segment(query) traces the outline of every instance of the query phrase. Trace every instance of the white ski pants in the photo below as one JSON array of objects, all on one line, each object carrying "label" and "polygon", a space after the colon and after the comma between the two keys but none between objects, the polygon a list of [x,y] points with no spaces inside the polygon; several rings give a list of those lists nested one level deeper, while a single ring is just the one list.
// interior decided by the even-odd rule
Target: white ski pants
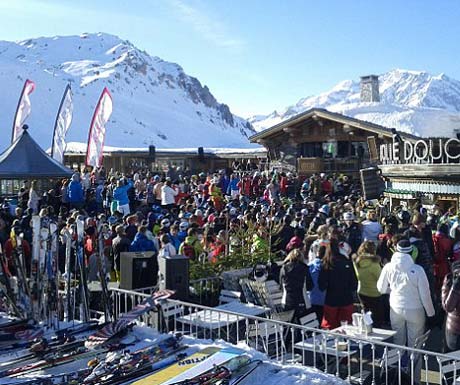
[{"label": "white ski pants", "polygon": [[422,335],[425,331],[425,312],[423,308],[417,309],[398,309],[390,308],[390,320],[392,329],[397,332],[393,339],[395,344],[405,346],[407,341],[407,346],[412,348],[414,347],[416,338]]}]

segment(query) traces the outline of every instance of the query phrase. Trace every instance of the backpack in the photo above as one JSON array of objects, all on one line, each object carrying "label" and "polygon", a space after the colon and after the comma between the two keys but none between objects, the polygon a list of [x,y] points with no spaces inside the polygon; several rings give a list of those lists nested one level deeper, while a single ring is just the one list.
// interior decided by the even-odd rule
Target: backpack
[{"label": "backpack", "polygon": [[187,257],[191,259],[195,259],[196,255],[195,254],[195,250],[193,245],[196,241],[191,244],[184,243],[182,247],[182,254]]}]

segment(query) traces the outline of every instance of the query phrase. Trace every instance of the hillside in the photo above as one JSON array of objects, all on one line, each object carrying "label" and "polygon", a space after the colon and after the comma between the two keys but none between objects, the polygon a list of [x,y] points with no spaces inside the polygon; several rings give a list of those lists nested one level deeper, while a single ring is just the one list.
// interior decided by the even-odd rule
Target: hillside
[{"label": "hillside", "polygon": [[32,112],[27,122],[30,127],[29,133],[45,148],[50,147],[55,118],[61,97],[67,83],[71,83],[74,95],[74,119],[68,134],[68,141],[86,142],[92,114],[102,89],[107,85],[113,97],[114,111],[107,127],[106,145],[123,147],[146,147],[151,144],[161,148],[206,146],[211,147],[249,147],[247,137],[254,133],[250,124],[243,119],[233,115],[227,105],[218,102],[207,87],[201,84],[199,80],[186,74],[178,64],[168,62],[138,49],[129,42],[112,35],[100,33],[73,36],[31,39],[19,42],[0,41],[0,121],[6,134],[0,138],[0,146],[3,150],[9,143],[12,123],[18,99],[25,79],[29,78],[36,83],[36,89],[31,96]]},{"label": "hillside", "polygon": [[300,99],[296,104],[267,115],[259,115],[248,119],[258,131],[270,127],[299,113],[315,107],[323,108],[349,116],[403,131],[423,136],[452,136],[455,129],[460,129],[460,81],[450,78],[443,74],[435,76],[426,72],[401,70],[398,69],[379,75],[381,103],[361,103],[360,98],[360,88],[359,81],[346,80],[339,83],[329,91],[316,95]]}]

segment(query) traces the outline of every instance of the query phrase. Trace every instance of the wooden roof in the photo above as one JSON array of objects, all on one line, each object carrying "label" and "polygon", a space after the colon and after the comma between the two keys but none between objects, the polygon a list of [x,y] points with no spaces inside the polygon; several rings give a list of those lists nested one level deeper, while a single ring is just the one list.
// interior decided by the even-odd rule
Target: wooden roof
[{"label": "wooden roof", "polygon": [[[268,138],[274,135],[284,132],[287,127],[311,125],[315,123],[319,119],[328,120],[351,126],[380,135],[388,137],[392,137],[392,129],[379,125],[358,119],[346,116],[342,114],[331,112],[325,109],[317,108],[313,108],[297,115],[278,124],[264,130],[248,138],[252,142],[259,142],[259,140]],[[411,134],[397,131],[404,138],[410,140],[417,140],[421,138]]]}]

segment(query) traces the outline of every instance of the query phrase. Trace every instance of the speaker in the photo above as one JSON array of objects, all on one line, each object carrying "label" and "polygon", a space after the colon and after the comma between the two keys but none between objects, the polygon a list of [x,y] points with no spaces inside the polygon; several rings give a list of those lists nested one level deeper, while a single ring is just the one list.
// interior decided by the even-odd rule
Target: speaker
[{"label": "speaker", "polygon": [[363,194],[365,200],[377,199],[380,197],[382,190],[382,181],[378,173],[378,169],[373,168],[364,169],[360,170],[360,177],[362,186]]},{"label": "speaker", "polygon": [[200,162],[203,162],[204,160],[204,151],[203,147],[198,147],[198,157]]},{"label": "speaker", "polygon": [[178,255],[174,256],[160,257],[159,262],[160,279],[159,286],[160,290],[165,289],[176,290],[175,298],[182,300],[188,300],[189,294],[189,258],[185,256]]},{"label": "speaker", "polygon": [[152,251],[147,252],[122,252],[120,255],[120,288],[122,289],[131,290],[154,286],[157,284],[158,276],[158,265],[156,253]]},{"label": "speaker", "polygon": [[155,162],[156,154],[156,149],[154,145],[150,145],[149,148],[149,158],[151,162]]}]

